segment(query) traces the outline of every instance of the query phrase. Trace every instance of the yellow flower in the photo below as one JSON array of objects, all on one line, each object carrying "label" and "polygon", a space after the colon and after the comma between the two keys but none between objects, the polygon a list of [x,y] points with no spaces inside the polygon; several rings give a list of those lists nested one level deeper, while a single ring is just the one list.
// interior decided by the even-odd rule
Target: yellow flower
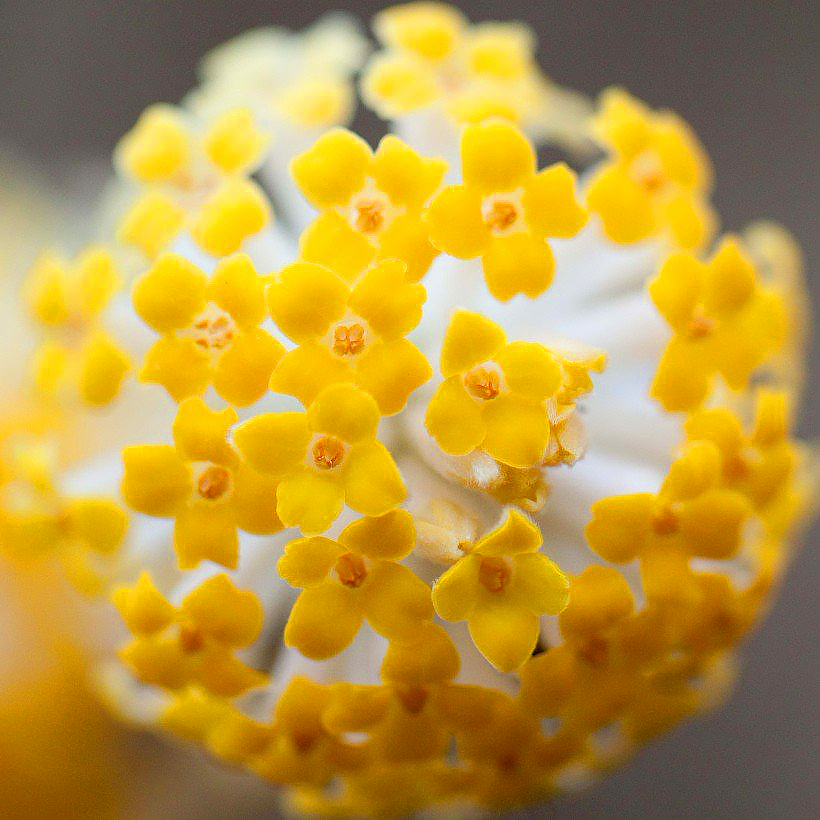
[{"label": "yellow flower", "polygon": [[672,466],[658,494],[644,493],[607,498],[592,504],[592,519],[585,532],[590,548],[606,560],[620,565],[640,557],[646,597],[669,594],[685,596],[691,591],[688,564],[690,556],[722,561],[732,558],[741,545],[745,526],[752,516],[751,506],[747,498],[738,491],[721,486],[721,452],[711,441],[702,440],[689,443]]},{"label": "yellow flower", "polygon": [[355,512],[372,517],[381,516],[395,509],[407,497],[404,483],[392,458],[384,446],[376,440],[379,412],[374,399],[354,385],[338,384],[324,389],[303,414],[294,413],[260,415],[241,425],[233,436],[239,451],[255,469],[280,479],[277,495],[277,514],[286,527],[299,527],[305,535],[323,533],[333,524],[345,504]]},{"label": "yellow flower", "polygon": [[146,446],[127,448],[122,452],[125,471],[121,493],[129,507],[138,512],[155,517],[175,519],[174,544],[180,569],[195,568],[203,560],[208,560],[230,569],[236,569],[239,549],[237,529],[257,535],[271,535],[283,528],[275,512],[278,481],[261,473],[239,458],[227,442],[228,431],[238,420],[232,408],[212,413],[199,398],[189,398],[180,405],[174,428],[175,446]]},{"label": "yellow flower", "polygon": [[259,776],[276,784],[309,784],[323,787],[338,773],[359,770],[369,761],[368,750],[344,742],[330,734],[322,723],[323,712],[328,708],[332,695],[330,687],[318,685],[300,677],[294,677],[277,701],[273,726],[274,742],[250,765]]},{"label": "yellow flower", "polygon": [[274,367],[284,352],[280,344],[258,326],[266,317],[264,298],[264,282],[245,255],[238,254],[222,260],[210,278],[180,256],[165,253],[135,285],[132,296],[135,311],[146,324],[161,336],[147,355],[140,376],[144,382],[161,384],[175,401],[202,394],[212,385],[220,397],[237,406],[251,405],[265,394]]},{"label": "yellow flower", "polygon": [[557,164],[537,173],[535,152],[525,136],[514,126],[499,120],[491,120],[464,129],[461,142],[462,185],[444,188],[430,203],[426,216],[431,242],[441,251],[460,259],[481,259],[488,291],[499,301],[506,302],[519,293],[534,299],[544,293],[551,283],[554,269],[554,259],[547,238],[569,239],[576,236],[586,222],[586,213],[576,200],[574,174],[564,164]]},{"label": "yellow flower", "polygon": [[375,398],[382,416],[400,413],[413,391],[429,380],[431,371],[426,359],[405,337],[420,322],[425,295],[423,286],[407,282],[404,265],[395,259],[377,262],[352,289],[330,269],[313,263],[299,262],[284,269],[267,291],[267,300],[271,315],[283,333],[300,346],[284,355],[272,375],[271,390],[295,396],[307,407],[324,388],[335,383],[352,381]]},{"label": "yellow flower", "polygon": [[796,473],[799,462],[799,453],[794,443],[789,439],[790,411],[787,394],[761,388],[756,395],[755,418],[751,431],[746,435],[736,415],[727,409],[703,409],[692,414],[685,422],[684,428],[688,441],[711,441],[720,450],[722,469],[722,485],[742,493],[749,499],[769,529],[781,537],[785,536],[793,522],[798,506],[797,500]]},{"label": "yellow flower", "polygon": [[53,395],[69,384],[86,404],[96,407],[107,405],[116,398],[130,366],[128,358],[114,343],[103,327],[105,313],[120,286],[120,277],[109,252],[100,247],[93,246],[88,248],[70,264],[53,253],[42,254],[30,272],[27,284],[27,298],[31,315],[44,330],[46,337],[35,354],[33,364],[35,386],[46,395]]},{"label": "yellow flower", "polygon": [[285,645],[313,660],[325,660],[336,655],[352,643],[364,620],[379,634],[389,640],[408,641],[434,616],[429,589],[412,571],[397,563],[414,549],[415,537],[412,518],[404,511],[394,511],[377,518],[365,518],[355,522],[345,529],[336,542],[319,536],[289,543],[278,565],[278,573],[292,586],[303,589],[292,610],[284,634]]},{"label": "yellow flower", "polygon": [[320,137],[310,149],[292,162],[292,175],[299,190],[308,202],[320,211],[319,219],[304,233],[300,243],[300,252],[303,259],[324,265],[338,272],[347,282],[354,282],[376,259],[395,258],[405,262],[411,281],[418,281],[424,276],[437,253],[429,241],[422,217],[422,208],[440,185],[446,166],[443,161],[422,159],[394,135],[383,138],[374,154],[364,140],[348,131],[335,129]]},{"label": "yellow flower", "polygon": [[467,455],[477,448],[503,464],[518,468],[565,463],[575,458],[569,438],[563,435],[576,399],[592,388],[587,372],[602,369],[604,360],[599,355],[582,364],[558,357],[542,346],[534,343],[508,343],[499,327],[479,315],[459,312],[454,315],[448,328],[442,350],[440,367],[444,380],[428,406],[425,422],[427,429],[444,452],[451,455]]},{"label": "yellow flower", "polygon": [[657,276],[649,285],[650,298],[674,334],[660,362],[652,387],[652,395],[669,413],[696,409],[706,398],[715,375],[720,374],[732,390],[740,391],[746,388],[753,373],[782,343],[785,320],[781,303],[775,293],[760,286],[754,269],[736,239],[725,239],[709,262],[704,265],[688,252],[676,252],[668,257]]},{"label": "yellow flower", "polygon": [[204,582],[186,597],[178,610],[161,596],[147,573],[143,573],[133,587],[118,587],[113,594],[113,602],[135,640],[119,654],[124,662],[132,668],[140,681],[174,691],[196,684],[217,697],[233,698],[264,682],[264,677],[233,657],[235,650],[252,646],[262,629],[263,613],[253,593],[237,590],[223,574]]},{"label": "yellow flower", "polygon": [[248,178],[261,164],[269,142],[269,138],[256,128],[251,112],[240,108],[228,110],[205,125],[195,121],[187,112],[167,105],[155,105],[145,111],[132,130],[118,144],[115,154],[115,164],[122,175],[136,183],[141,193],[121,224],[119,237],[125,244],[135,246],[151,259],[167,248],[186,227],[197,246],[211,256],[221,258],[237,251],[245,240],[261,231],[270,219],[270,207],[261,189]]},{"label": "yellow flower", "polygon": [[600,111],[593,126],[598,138],[610,156],[594,175],[587,192],[586,202],[590,212],[599,215],[605,236],[617,244],[630,244],[660,235],[666,235],[676,247],[697,251],[708,242],[713,232],[715,220],[707,200],[712,181],[708,159],[695,136],[684,122],[670,112],[654,113],[622,90],[612,89],[603,94]]},{"label": "yellow flower", "polygon": [[538,552],[542,543],[540,530],[520,512],[510,509],[506,520],[495,530],[471,546],[464,547],[466,555],[438,579],[433,589],[433,604],[438,615],[449,622],[466,621],[473,641],[484,657],[496,668],[503,672],[512,672],[519,668],[535,649],[539,632],[539,615],[559,613],[567,603],[568,581],[554,563]]}]

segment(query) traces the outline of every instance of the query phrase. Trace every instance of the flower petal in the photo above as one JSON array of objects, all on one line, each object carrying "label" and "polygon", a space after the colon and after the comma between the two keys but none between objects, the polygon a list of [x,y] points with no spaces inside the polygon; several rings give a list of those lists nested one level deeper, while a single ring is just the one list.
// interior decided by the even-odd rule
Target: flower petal
[{"label": "flower petal", "polygon": [[306,455],[311,435],[304,414],[294,413],[290,414],[267,414],[258,416],[240,425],[235,432],[234,439],[236,445],[242,455],[254,469],[264,473],[279,476],[285,475],[302,463]]},{"label": "flower petal", "polygon": [[218,575],[203,583],[186,597],[181,608],[201,630],[223,645],[240,648],[252,645],[259,635],[263,625],[263,611],[253,592],[236,589],[226,575]]},{"label": "flower petal", "polygon": [[171,254],[166,254],[159,258],[149,271],[137,280],[132,290],[132,301],[137,315],[157,333],[166,333],[186,327],[205,306],[207,280],[202,272],[182,257]]},{"label": "flower petal", "polygon": [[267,392],[272,372],[284,353],[282,346],[266,332],[258,328],[251,328],[238,334],[229,347],[220,357],[213,374],[213,386],[218,395],[226,401],[237,406],[247,406],[256,402]]},{"label": "flower petal", "polygon": [[471,616],[481,597],[481,589],[479,582],[480,557],[471,555],[467,555],[439,577],[432,590],[432,601],[436,612],[443,620],[451,622],[465,621]]},{"label": "flower petal", "polygon": [[316,536],[291,542],[286,546],[284,554],[277,564],[277,571],[281,578],[294,588],[307,588],[315,586],[325,580],[344,551],[336,542],[324,537]]},{"label": "flower petal", "polygon": [[482,265],[488,290],[493,297],[502,302],[507,302],[516,295],[522,294],[533,300],[543,294],[552,283],[555,263],[551,248],[545,241],[528,233],[519,232],[503,237],[496,237],[492,239],[482,259]]},{"label": "flower petal", "polygon": [[369,394],[352,384],[336,384],[324,389],[310,406],[307,415],[309,427],[312,431],[337,436],[345,442],[352,444],[375,437],[380,417],[379,411],[375,401]]},{"label": "flower petal", "polygon": [[683,252],[669,254],[657,275],[648,285],[649,295],[653,303],[663,317],[675,331],[680,332],[685,330],[701,297],[704,278],[704,268],[693,255]]},{"label": "flower petal", "polygon": [[400,473],[388,451],[379,442],[371,442],[353,447],[343,468],[343,479],[345,494],[345,501],[350,508],[361,514],[371,516],[380,516],[392,511],[406,499],[406,490]]},{"label": "flower petal", "polygon": [[538,639],[539,619],[532,612],[512,605],[502,599],[495,605],[478,607],[471,615],[468,624],[470,635],[476,647],[489,663],[501,672],[512,673],[522,666],[532,655]]},{"label": "flower petal", "polygon": [[299,244],[300,259],[329,268],[347,283],[353,283],[372,263],[376,254],[376,250],[365,237],[354,230],[343,217],[332,210],[321,214],[302,234]]},{"label": "flower petal", "polygon": [[550,428],[546,412],[542,406],[515,396],[501,396],[487,403],[484,409],[483,417],[487,432],[481,447],[489,455],[504,464],[520,468],[537,466],[543,461],[550,436]]},{"label": "flower petal", "polygon": [[293,607],[284,632],[284,644],[289,648],[295,649],[311,660],[320,661],[332,658],[352,643],[362,624],[363,616],[358,590],[349,589],[336,582],[329,581],[318,586],[307,589],[302,592]]},{"label": "flower petal", "polygon": [[648,196],[628,175],[624,170],[614,167],[609,167],[600,171],[592,180],[587,191],[586,203],[589,210],[599,216],[602,223],[604,235],[616,244],[632,244],[647,238],[657,231],[657,222]]},{"label": "flower petal", "polygon": [[382,516],[361,518],[348,526],[339,537],[339,543],[356,553],[374,559],[399,560],[407,556],[415,547],[415,529],[412,516],[402,510],[395,510]]},{"label": "flower petal", "polygon": [[681,536],[691,553],[700,557],[716,560],[728,560],[737,552],[741,542],[742,527],[749,517],[751,512],[750,502],[740,493],[726,489],[714,489],[705,492],[684,504],[679,516]]},{"label": "flower petal", "polygon": [[485,249],[489,240],[489,231],[483,220],[481,198],[478,192],[466,187],[458,186],[445,188],[434,197],[427,209],[425,219],[429,232],[430,241],[438,250],[460,259],[473,259],[481,255]]},{"label": "flower petal", "polygon": [[607,561],[620,564],[628,562],[644,550],[650,533],[650,524],[655,498],[650,494],[635,494],[603,499],[593,504],[591,510],[592,518],[585,531],[586,539],[591,549]]},{"label": "flower petal", "polygon": [[556,615],[565,608],[569,599],[570,581],[551,560],[540,554],[530,553],[515,556],[515,575],[510,593],[512,597],[516,597],[536,615]]},{"label": "flower petal", "polygon": [[208,284],[208,294],[215,304],[230,315],[241,328],[252,328],[261,323],[266,316],[263,280],[257,273],[249,257],[245,254],[235,254],[220,261]]},{"label": "flower petal", "polygon": [[461,149],[462,174],[466,186],[476,189],[483,194],[514,191],[527,182],[535,174],[536,162],[535,152],[526,137],[512,124],[496,120],[466,127],[462,137]]},{"label": "flower petal", "polygon": [[410,395],[429,380],[433,374],[430,365],[420,351],[405,339],[398,339],[385,344],[378,343],[371,346],[359,357],[355,371],[357,384],[375,399],[383,416],[390,416],[402,412]]},{"label": "flower petal", "polygon": [[194,503],[181,509],[177,516],[174,532],[174,545],[180,570],[194,569],[204,560],[209,560],[228,569],[237,569],[239,548],[234,517],[230,504],[226,502],[196,501]]},{"label": "flower petal", "polygon": [[189,339],[178,339],[172,336],[167,336],[158,340],[146,355],[139,377],[142,382],[162,385],[175,401],[179,402],[189,397],[202,394],[206,389],[211,379],[211,369],[209,357],[197,349],[196,345]]},{"label": "flower petal", "polygon": [[294,396],[307,408],[325,388],[331,385],[352,380],[352,374],[350,366],[329,351],[325,346],[309,342],[285,354],[280,360],[273,371],[270,382],[270,389],[274,392]]},{"label": "flower petal", "polygon": [[419,634],[424,624],[432,620],[434,613],[429,587],[408,568],[389,561],[380,561],[375,563],[363,591],[364,595],[364,612],[368,622],[375,632],[390,641],[408,642]]},{"label": "flower petal", "polygon": [[313,263],[298,262],[284,268],[280,273],[276,282],[269,287],[267,293],[267,302],[272,317],[281,331],[297,344],[320,338],[327,333],[333,321],[340,319],[345,313],[348,297],[348,287],[332,270]]},{"label": "flower petal", "polygon": [[706,397],[713,372],[708,361],[708,348],[676,338],[670,342],[662,356],[651,387],[650,395],[668,412],[682,412],[696,409]]},{"label": "flower petal", "polygon": [[187,499],[191,491],[192,479],[190,468],[172,447],[162,446],[142,446],[123,449],[122,455],[124,466],[124,475],[121,491],[126,504],[134,510],[152,516],[164,518],[173,518]]},{"label": "flower petal", "polygon": [[323,533],[333,524],[341,512],[345,498],[344,490],[341,482],[332,477],[321,475],[310,469],[305,468],[292,473],[283,478],[277,490],[277,514],[285,527],[297,527],[306,535]]},{"label": "flower petal", "polygon": [[381,139],[374,157],[373,168],[374,181],[378,189],[385,193],[393,204],[406,206],[410,208],[419,208],[424,204],[439,186],[446,170],[446,164],[441,160],[424,160],[396,136],[388,135]]},{"label": "flower petal", "polygon": [[378,259],[400,259],[407,267],[406,279],[413,283],[419,282],[427,272],[439,252],[430,241],[427,225],[418,214],[401,214],[392,220],[379,236]]},{"label": "flower petal", "polygon": [[561,386],[562,380],[561,366],[554,356],[543,346],[531,343],[514,343],[508,345],[495,355],[494,360],[501,367],[506,384],[513,393],[534,401],[539,402],[554,395]]},{"label": "flower petal", "polygon": [[233,490],[231,501],[237,526],[245,532],[256,535],[271,535],[283,530],[283,525],[277,514],[277,498],[278,480],[272,477],[256,471],[246,464],[240,463],[233,471]]},{"label": "flower petal", "polygon": [[480,408],[467,393],[459,376],[454,376],[443,382],[429,403],[425,417],[425,427],[441,449],[449,455],[467,455],[482,443],[486,435],[486,428]]},{"label": "flower petal", "polygon": [[227,408],[221,411],[211,411],[201,398],[188,398],[180,404],[173,426],[174,441],[178,450],[187,461],[195,462],[199,461],[227,465],[233,464],[236,460],[236,455],[227,440],[230,428],[237,423],[238,418],[235,410]]},{"label": "flower petal", "polygon": [[440,367],[442,375],[446,378],[466,371],[493,358],[506,343],[503,331],[494,323],[482,316],[462,311],[458,311],[453,314],[446,332],[441,354]]},{"label": "flower petal", "polygon": [[523,201],[527,221],[535,234],[542,237],[568,239],[576,236],[587,222],[587,213],[577,200],[575,175],[565,164],[560,163],[542,171],[534,176],[526,186]]},{"label": "flower petal", "polygon": [[500,526],[476,543],[474,551],[482,555],[491,556],[517,555],[523,553],[535,553],[541,547],[542,539],[541,531],[527,516],[514,508],[509,508],[505,519]]},{"label": "flower petal", "polygon": [[318,208],[345,205],[354,194],[364,187],[366,176],[370,171],[372,163],[371,149],[363,139],[344,129],[334,129],[321,136],[308,151],[294,159],[291,164],[291,173],[298,190],[308,202]]}]

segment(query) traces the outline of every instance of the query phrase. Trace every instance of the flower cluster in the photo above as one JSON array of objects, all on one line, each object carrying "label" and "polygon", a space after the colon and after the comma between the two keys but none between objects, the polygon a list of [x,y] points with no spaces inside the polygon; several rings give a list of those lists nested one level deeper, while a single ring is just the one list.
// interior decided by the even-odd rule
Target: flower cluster
[{"label": "flower cluster", "polygon": [[[124,255],[128,294],[119,294],[111,257],[92,249],[69,268],[50,257],[38,262],[25,292],[47,339],[35,355],[36,414],[0,439],[0,545],[106,556],[103,588],[125,626],[116,673],[105,675],[107,698],[280,787],[301,813],[383,817],[473,801],[496,810],[545,798],[579,776],[591,777],[683,719],[713,706],[730,683],[733,652],[770,598],[813,495],[812,454],[792,436],[791,404],[803,362],[800,285],[782,240],[712,238],[708,164],[693,134],[674,114],[654,114],[622,92],[607,92],[586,132],[608,152],[581,180],[563,162],[538,171],[536,152],[552,91],[533,62],[530,32],[517,24],[468,25],[458,12],[438,3],[413,3],[380,13],[374,27],[385,48],[365,67],[363,97],[398,129],[418,114],[458,132],[460,160],[404,126],[375,147],[344,128],[348,106],[339,102],[365,53],[343,22],[325,23],[301,39],[263,29],[211,55],[201,84],[180,107],[151,107],[115,151],[119,179],[140,191],[117,235],[145,258]],[[108,310],[137,321],[127,358],[98,328]],[[46,470],[37,455],[53,430],[55,411],[72,456]],[[118,393],[129,359],[140,362],[138,387]],[[74,384],[85,403],[68,401],[62,382]],[[99,499],[118,484],[123,506]],[[271,202],[284,212],[273,230]]]}]

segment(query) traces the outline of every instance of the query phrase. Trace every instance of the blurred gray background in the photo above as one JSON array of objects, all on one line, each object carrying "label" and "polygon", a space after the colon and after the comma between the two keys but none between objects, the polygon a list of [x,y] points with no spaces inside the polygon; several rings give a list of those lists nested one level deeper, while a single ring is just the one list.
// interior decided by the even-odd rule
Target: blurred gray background
[{"label": "blurred gray background", "polygon": [[[818,180],[820,4],[796,0],[634,2],[497,0],[459,3],[472,19],[521,19],[537,30],[542,67],[558,82],[593,94],[609,84],[621,84],[652,105],[674,108],[691,123],[711,154],[717,175],[716,203],[726,229],[734,230],[763,215],[789,226],[803,246],[816,311],[820,293],[817,196]],[[56,183],[78,162],[105,156],[147,103],[178,100],[193,84],[196,60],[211,47],[251,26],[274,23],[299,28],[342,2],[281,3],[259,0],[132,0],[0,0],[0,139],[44,166]],[[820,816],[820,728],[817,705],[820,652],[817,592],[820,570],[817,527],[808,536],[770,617],[745,648],[743,673],[734,697],[721,712],[690,724],[645,751],[634,763],[578,798],[564,799],[538,812],[539,817],[616,818],[807,818]],[[818,345],[815,339],[809,392],[801,427],[810,436],[819,430]],[[211,817],[192,800],[181,800],[175,809],[160,800],[151,816]],[[235,817],[261,816],[266,801],[258,793],[237,799]],[[386,4],[351,0],[346,7],[364,19]]]}]

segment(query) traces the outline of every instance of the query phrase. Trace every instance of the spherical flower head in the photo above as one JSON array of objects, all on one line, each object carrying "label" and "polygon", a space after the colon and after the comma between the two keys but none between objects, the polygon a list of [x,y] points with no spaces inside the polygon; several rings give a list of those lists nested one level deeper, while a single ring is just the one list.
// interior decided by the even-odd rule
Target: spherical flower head
[{"label": "spherical flower head", "polygon": [[568,581],[555,564],[538,552],[542,543],[540,531],[526,516],[511,508],[506,519],[498,528],[474,544],[464,546],[465,556],[440,577],[433,589],[433,602],[438,615],[448,621],[466,621],[473,641],[481,653],[495,668],[508,673],[516,670],[531,656],[538,640],[540,615],[558,614],[567,604]]},{"label": "spherical flower head", "polygon": [[43,331],[44,338],[35,356],[32,368],[35,386],[47,397],[67,389],[89,406],[102,407],[114,401],[131,366],[129,360],[104,327],[108,310],[120,286],[120,277],[111,254],[101,246],[91,246],[76,257],[71,264],[51,252],[40,256],[29,274],[26,288],[30,314]]},{"label": "spherical flower head", "polygon": [[145,357],[140,377],[145,382],[161,385],[176,402],[202,394],[211,385],[220,397],[237,406],[252,405],[266,392],[271,373],[284,352],[280,344],[259,326],[265,318],[264,283],[247,256],[238,254],[222,260],[210,278],[180,255],[164,254],[134,285],[132,296],[135,312],[160,337]]},{"label": "spherical flower head", "polygon": [[236,454],[227,441],[230,428],[238,422],[236,412],[231,409],[211,412],[200,398],[189,398],[181,403],[173,428],[175,446],[143,446],[123,450],[124,474],[122,494],[129,507],[137,512],[154,517],[174,519],[174,544],[180,569],[194,569],[205,559],[229,569],[236,569],[239,555],[238,530],[258,535],[273,535],[283,528],[276,514],[277,480],[256,470]]},{"label": "spherical flower head", "polygon": [[613,88],[602,95],[600,110],[593,124],[593,130],[610,156],[593,177],[587,192],[586,207],[600,218],[605,236],[617,244],[630,244],[661,235],[667,236],[675,246],[689,250],[699,250],[709,241],[714,229],[714,217],[706,199],[711,185],[711,172],[706,154],[686,124],[673,114],[666,112],[656,114],[624,92]]},{"label": "spherical flower head", "polygon": [[729,388],[737,392],[746,388],[753,372],[782,344],[784,321],[782,304],[775,294],[761,285],[754,269],[739,243],[726,238],[706,265],[687,252],[671,254],[649,286],[650,298],[672,331],[673,337],[663,355],[652,388],[652,395],[669,412],[681,412],[698,408],[707,396],[714,376],[721,375]]},{"label": "spherical flower head", "polygon": [[304,198],[321,212],[319,218],[308,230],[299,244],[303,259],[331,267],[348,282],[353,282],[377,259],[395,258],[405,263],[411,281],[418,281],[424,276],[437,253],[430,243],[422,219],[422,208],[440,185],[446,166],[441,160],[423,159],[395,136],[382,138],[375,154],[363,140],[350,132],[337,129],[324,135],[305,153],[295,159],[291,166],[294,181]]},{"label": "spherical flower head", "polygon": [[431,371],[426,358],[405,338],[420,322],[425,295],[423,287],[408,281],[405,264],[397,260],[384,260],[371,267],[352,288],[331,270],[315,263],[300,262],[284,269],[267,290],[267,303],[276,324],[298,347],[284,355],[275,368],[271,380],[271,390],[295,396],[307,407],[326,386],[352,381],[374,398],[382,415],[394,415],[404,409],[410,394],[430,379]]},{"label": "spherical flower head", "polygon": [[225,575],[219,575],[204,582],[187,596],[178,609],[161,597],[148,574],[143,574],[133,586],[116,588],[112,601],[135,640],[121,652],[122,659],[142,681],[174,691],[195,685],[218,697],[235,697],[262,683],[261,676],[234,657],[235,650],[250,646],[257,638],[262,626],[262,611],[254,595],[236,589]]},{"label": "spherical flower head", "polygon": [[542,465],[554,460],[563,449],[560,424],[566,417],[558,411],[577,397],[566,393],[568,371],[559,358],[541,345],[530,343],[508,343],[499,326],[478,315],[459,311],[451,318],[442,349],[440,368],[444,380],[427,407],[426,427],[441,449],[449,455],[464,456],[478,449],[504,465],[520,469]]},{"label": "spherical flower head", "polygon": [[481,259],[486,285],[492,296],[504,303],[519,293],[533,299],[542,295],[552,282],[555,258],[546,239],[575,237],[586,222],[586,213],[576,199],[574,174],[564,165],[558,164],[537,173],[535,152],[525,136],[515,127],[501,120],[465,127],[461,141],[462,185],[448,187],[435,196],[425,214],[432,244],[443,252],[460,259]]},{"label": "spherical flower head", "polygon": [[245,240],[259,233],[270,221],[270,209],[262,190],[247,177],[262,164],[270,139],[258,128],[250,111],[242,108],[229,109],[207,123],[198,122],[185,111],[160,104],[146,110],[133,129],[120,142],[115,153],[115,163],[121,175],[136,184],[140,193],[120,224],[119,240],[140,249],[150,260],[169,247],[185,229],[196,244],[210,256],[221,258],[237,251]]},{"label": "spherical flower head", "polygon": [[397,508],[406,496],[406,489],[392,457],[376,437],[380,415],[375,399],[353,384],[336,384],[322,390],[304,414],[267,414],[258,416],[243,424],[236,431],[234,439],[241,455],[257,470],[280,480],[277,492],[277,514],[285,527],[297,527],[309,535],[325,532],[338,517],[345,504],[353,511],[370,516],[381,516]]}]

